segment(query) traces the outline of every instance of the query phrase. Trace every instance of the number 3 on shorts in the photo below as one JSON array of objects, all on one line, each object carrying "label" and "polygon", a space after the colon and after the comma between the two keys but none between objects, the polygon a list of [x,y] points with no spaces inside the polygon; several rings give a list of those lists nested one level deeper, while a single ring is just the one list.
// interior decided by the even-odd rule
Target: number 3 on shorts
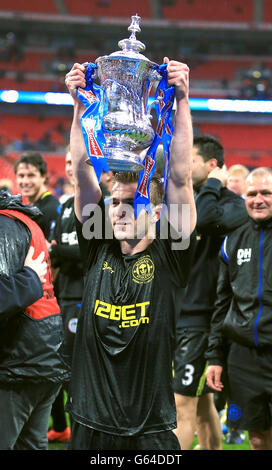
[{"label": "number 3 on shorts", "polygon": [[186,386],[189,386],[193,381],[193,375],[195,370],[194,366],[190,364],[186,364],[185,369],[184,379],[183,377],[182,380],[182,384]]}]

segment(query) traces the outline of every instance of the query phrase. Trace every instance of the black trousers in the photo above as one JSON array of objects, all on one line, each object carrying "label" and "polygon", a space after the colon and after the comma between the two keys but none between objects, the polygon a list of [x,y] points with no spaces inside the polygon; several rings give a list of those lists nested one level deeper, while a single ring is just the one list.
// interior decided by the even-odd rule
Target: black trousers
[{"label": "black trousers", "polygon": [[227,369],[228,381],[228,407],[227,414],[229,426],[237,429],[245,429],[249,431],[264,431],[272,428],[272,351],[271,347],[261,348],[250,348],[236,343],[232,343],[228,357],[228,365]]},{"label": "black trousers", "polygon": [[69,450],[131,450],[180,450],[180,446],[177,438],[173,431],[165,431],[156,433],[144,434],[136,436],[127,437],[110,434],[95,430],[73,421],[72,426],[72,434],[69,446]]},{"label": "black trousers", "polygon": [[49,419],[52,405],[62,385],[49,382],[37,383],[6,385],[0,385],[0,450],[47,450],[48,446],[47,432]]}]

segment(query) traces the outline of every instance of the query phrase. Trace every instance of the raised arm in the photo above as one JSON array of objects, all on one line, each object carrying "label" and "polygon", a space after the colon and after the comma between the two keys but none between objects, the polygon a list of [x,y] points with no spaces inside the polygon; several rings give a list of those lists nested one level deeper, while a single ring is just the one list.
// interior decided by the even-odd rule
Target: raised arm
[{"label": "raised arm", "polygon": [[220,168],[215,168],[209,175],[206,183],[201,189],[196,199],[197,217],[197,229],[200,234],[218,236],[226,235],[244,223],[248,220],[248,215],[243,198],[229,191],[225,196],[222,204],[221,190],[224,186],[225,174],[225,170]]},{"label": "raised arm", "polygon": [[86,85],[85,76],[86,69],[84,65],[76,63],[73,66],[71,70],[66,76],[65,84],[74,100],[74,112],[70,135],[70,149],[72,160],[72,165],[75,182],[75,212],[76,216],[80,222],[84,222],[84,218],[82,215],[83,208],[88,204],[98,204],[101,198],[102,193],[95,173],[93,167],[88,164],[89,158],[87,154],[82,132],[80,120],[85,108],[77,97],[76,91],[77,87],[85,88]]},{"label": "raised arm", "polygon": [[[191,114],[189,106],[189,69],[187,65],[182,63],[165,58],[163,62],[167,63],[168,82],[169,86],[175,85],[176,111],[174,126],[174,130],[170,150],[170,171],[167,192],[167,198],[168,214],[170,214],[169,220],[175,229],[180,233],[184,233],[184,223],[188,224],[187,226],[189,234],[194,230],[196,222],[196,212],[191,173],[192,175],[192,162],[193,132]],[[172,212],[171,208],[172,204],[176,209]]]}]

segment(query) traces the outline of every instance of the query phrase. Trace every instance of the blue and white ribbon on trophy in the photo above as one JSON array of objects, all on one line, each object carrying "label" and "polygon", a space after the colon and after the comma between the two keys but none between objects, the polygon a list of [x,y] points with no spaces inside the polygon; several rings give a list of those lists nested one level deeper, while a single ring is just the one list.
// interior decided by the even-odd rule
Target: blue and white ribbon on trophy
[{"label": "blue and white ribbon on trophy", "polygon": [[150,213],[151,212],[150,201],[150,182],[154,174],[156,165],[156,154],[158,146],[162,143],[164,152],[165,162],[163,181],[164,198],[167,188],[169,171],[170,147],[173,132],[172,113],[175,90],[173,86],[168,87],[167,70],[167,64],[163,64],[158,67],[157,71],[161,74],[162,77],[158,85],[155,96],[155,107],[158,121],[155,135],[153,141],[148,150],[144,162],[144,168],[139,175],[138,185],[134,199],[134,206],[136,218],[143,207]]},{"label": "blue and white ribbon on trophy", "polygon": [[104,90],[99,86],[93,83],[93,75],[98,65],[92,63],[88,63],[85,76],[86,82],[86,86],[83,90],[80,86],[77,90],[77,96],[86,108],[86,109],[81,118],[81,126],[86,149],[92,165],[95,171],[98,180],[99,182],[102,171],[110,172],[109,171],[108,165],[103,152],[103,144],[106,143],[103,127],[103,118],[107,108],[107,96]]},{"label": "blue and white ribbon on trophy", "polygon": [[[134,200],[135,214],[136,218],[143,207],[150,213],[150,182],[154,174],[156,163],[156,152],[158,147],[162,142],[165,159],[165,165],[163,181],[164,195],[167,188],[169,169],[169,160],[170,156],[169,151],[173,131],[172,116],[172,112],[174,101],[174,86],[168,87],[167,78],[167,64],[163,64],[158,66],[157,70],[162,77],[158,85],[155,96],[155,106],[158,122],[156,132],[153,141],[148,150],[143,163],[145,168],[139,174],[138,184]],[[85,145],[89,157],[99,182],[102,171],[110,172],[103,151],[103,146],[106,142],[104,134],[103,122],[103,118],[107,111],[107,97],[105,92],[102,87],[93,83],[93,75],[98,65],[89,62],[86,71],[86,88],[77,88],[77,96],[86,108],[81,118],[81,124]]]}]

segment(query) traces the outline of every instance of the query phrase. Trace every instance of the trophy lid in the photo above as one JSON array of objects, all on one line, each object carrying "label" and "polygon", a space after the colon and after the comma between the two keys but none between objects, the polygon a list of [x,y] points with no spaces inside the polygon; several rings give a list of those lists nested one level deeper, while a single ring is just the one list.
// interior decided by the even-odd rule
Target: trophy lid
[{"label": "trophy lid", "polygon": [[141,17],[137,14],[131,17],[132,21],[128,29],[131,33],[130,37],[119,41],[118,45],[123,51],[117,51],[110,54],[110,56],[121,56],[131,58],[136,58],[149,61],[149,59],[140,53],[146,49],[146,46],[140,41],[136,38],[136,33],[141,31],[140,27],[140,23]]}]

